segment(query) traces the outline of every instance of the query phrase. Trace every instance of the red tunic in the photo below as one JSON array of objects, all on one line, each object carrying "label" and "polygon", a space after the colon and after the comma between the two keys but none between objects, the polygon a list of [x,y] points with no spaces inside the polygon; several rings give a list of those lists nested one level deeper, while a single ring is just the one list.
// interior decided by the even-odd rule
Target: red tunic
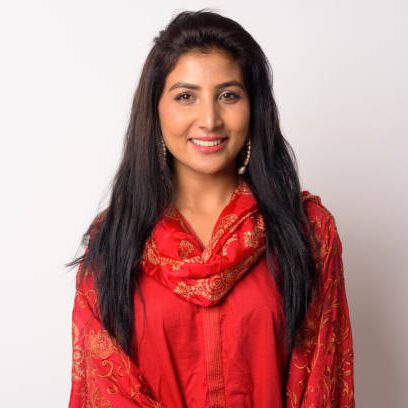
[{"label": "red tunic", "polygon": [[[290,356],[287,352],[283,337],[285,318],[281,297],[274,279],[267,268],[264,253],[263,224],[252,195],[246,190],[238,189],[218,220],[211,239],[213,253],[202,260],[203,252],[193,231],[181,214],[174,210],[159,224],[146,247],[140,284],[145,310],[139,295],[135,295],[135,324],[139,361],[138,367],[109,336],[99,321],[92,276],[78,284],[73,311],[73,357],[70,407],[213,407],[252,407],[261,408],[300,407],[354,407],[352,335],[345,290],[340,241],[333,216],[322,205],[319,197],[302,192],[304,206],[318,241],[323,268],[321,278],[322,288],[313,299],[301,330],[297,334],[298,343]],[[175,247],[178,256],[170,256]],[[289,375],[284,373],[289,363]]]}]

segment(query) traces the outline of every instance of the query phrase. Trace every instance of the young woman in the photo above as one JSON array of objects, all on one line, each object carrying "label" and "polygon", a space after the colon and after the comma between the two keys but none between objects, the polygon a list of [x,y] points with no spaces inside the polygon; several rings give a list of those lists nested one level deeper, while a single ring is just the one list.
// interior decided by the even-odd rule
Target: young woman
[{"label": "young woman", "polygon": [[115,178],[109,206],[95,218],[84,235],[85,254],[68,265],[79,265],[73,316],[73,356],[70,407],[308,407],[354,407],[352,335],[342,265],[342,248],[334,218],[317,196],[300,189],[294,156],[280,130],[268,62],[258,43],[237,23],[216,13],[202,10],[178,14],[157,37],[145,63],[134,99],[122,160]]}]

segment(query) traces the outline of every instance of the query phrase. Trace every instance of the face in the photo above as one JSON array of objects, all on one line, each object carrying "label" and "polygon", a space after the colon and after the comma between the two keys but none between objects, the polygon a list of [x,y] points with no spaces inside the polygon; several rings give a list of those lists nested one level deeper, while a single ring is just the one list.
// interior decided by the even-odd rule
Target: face
[{"label": "face", "polygon": [[248,133],[250,113],[249,99],[244,84],[241,70],[238,64],[229,56],[221,51],[215,51],[205,54],[198,51],[190,51],[179,58],[174,68],[166,78],[165,85],[158,106],[161,130],[166,146],[174,158],[174,171],[179,177],[191,172],[203,174],[232,173],[236,174],[236,157],[244,146]]}]

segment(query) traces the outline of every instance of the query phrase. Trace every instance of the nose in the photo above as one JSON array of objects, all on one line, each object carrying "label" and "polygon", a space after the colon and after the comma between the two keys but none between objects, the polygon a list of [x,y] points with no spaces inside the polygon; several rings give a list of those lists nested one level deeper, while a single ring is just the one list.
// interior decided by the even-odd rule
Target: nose
[{"label": "nose", "polygon": [[201,128],[205,128],[210,131],[217,128],[221,127],[223,122],[219,104],[216,101],[208,99],[210,100],[203,101],[199,104],[199,108],[198,123]]}]

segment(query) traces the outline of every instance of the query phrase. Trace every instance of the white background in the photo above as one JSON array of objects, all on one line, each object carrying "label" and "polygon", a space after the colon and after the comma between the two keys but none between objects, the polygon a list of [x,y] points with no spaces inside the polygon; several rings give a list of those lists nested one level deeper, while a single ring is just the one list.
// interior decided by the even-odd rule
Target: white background
[{"label": "white background", "polygon": [[[91,220],[107,201],[110,182],[118,165],[132,97],[140,74],[140,69],[155,36],[177,10],[215,7],[215,3],[196,1],[139,2],[135,1],[36,1],[0,2],[0,96],[1,258],[2,262],[0,307],[1,319],[0,407],[63,407],[67,405],[70,387],[71,351],[71,318],[75,270],[69,272],[63,266],[75,256],[82,235]],[[281,117],[282,130],[297,154],[303,188],[321,196],[323,203],[334,214],[343,243],[346,284],[353,329],[355,353],[355,382],[357,407],[405,407],[408,359],[407,288],[408,114],[407,2],[403,1],[349,0],[267,1],[217,1],[216,10],[239,21],[259,42],[270,60],[274,74],[274,89]]]}]

